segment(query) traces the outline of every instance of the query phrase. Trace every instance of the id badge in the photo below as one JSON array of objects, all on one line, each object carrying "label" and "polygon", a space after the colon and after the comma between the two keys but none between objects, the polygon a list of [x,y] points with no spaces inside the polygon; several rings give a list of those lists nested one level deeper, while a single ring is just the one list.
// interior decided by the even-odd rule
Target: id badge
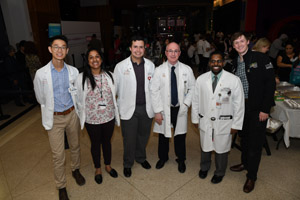
[{"label": "id badge", "polygon": [[228,104],[229,102],[229,97],[227,95],[226,97],[222,97],[221,102],[223,104]]},{"label": "id badge", "polygon": [[100,110],[102,110],[106,109],[106,105],[102,104],[98,104],[100,105],[98,106]]}]

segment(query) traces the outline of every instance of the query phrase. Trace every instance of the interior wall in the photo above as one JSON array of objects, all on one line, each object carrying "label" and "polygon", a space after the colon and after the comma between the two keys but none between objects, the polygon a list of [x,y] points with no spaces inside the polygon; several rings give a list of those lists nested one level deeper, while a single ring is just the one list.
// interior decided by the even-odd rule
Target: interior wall
[{"label": "interior wall", "polygon": [[10,45],[12,45],[16,47],[16,44],[22,40],[28,40],[33,41],[32,31],[31,26],[28,10],[27,4],[27,0],[1,0],[0,2],[6,29]]},{"label": "interior wall", "polygon": [[51,58],[51,56],[49,52],[48,51],[48,40],[49,42],[48,33],[48,24],[51,23],[60,23],[60,15],[59,0],[27,0],[28,7],[30,19],[32,25],[32,29],[33,37],[39,51],[39,55],[42,63],[43,65],[49,62]]}]

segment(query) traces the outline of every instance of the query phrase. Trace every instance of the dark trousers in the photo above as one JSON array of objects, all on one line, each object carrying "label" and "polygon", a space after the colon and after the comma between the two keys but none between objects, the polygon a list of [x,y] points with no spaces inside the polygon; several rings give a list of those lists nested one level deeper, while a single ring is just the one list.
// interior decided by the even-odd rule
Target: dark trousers
[{"label": "dark trousers", "polygon": [[[178,157],[179,161],[185,161],[186,157],[186,145],[185,147],[186,134],[181,134],[174,137],[174,139],[175,155]],[[159,134],[159,138],[158,153],[159,159],[162,160],[166,161],[168,160],[169,144],[169,138],[166,138],[163,134]],[[174,132],[175,132],[179,107],[171,107],[171,123],[172,123],[174,128]]]},{"label": "dark trousers", "polygon": [[91,142],[91,152],[95,168],[100,168],[101,166],[100,162],[101,158],[101,144],[102,146],[104,161],[105,165],[110,165],[111,161],[111,139],[113,134],[115,122],[115,119],[103,124],[89,124],[85,123],[85,126],[89,135]]},{"label": "dark trousers", "polygon": [[135,160],[139,163],[145,162],[146,158],[146,145],[148,141],[150,135],[152,122],[152,118],[149,118],[146,109],[146,105],[136,105],[136,108],[132,117],[128,120],[121,120],[121,127],[123,138],[124,153],[123,156],[123,164],[124,168],[131,168]]},{"label": "dark trousers", "polygon": [[243,130],[239,132],[239,136],[241,137],[241,143],[242,153],[241,157],[242,163],[248,171],[247,175],[247,179],[248,178],[255,181],[257,178],[257,174],[261,158],[262,151],[263,145],[265,141],[265,137],[266,126],[267,120],[262,122],[259,121],[259,111],[249,111],[248,106],[246,101],[245,108],[245,114],[243,126]]},{"label": "dark trousers", "polygon": [[199,65],[198,70],[199,74],[201,72],[203,72],[203,54],[198,54],[199,60]]},{"label": "dark trousers", "polygon": [[[224,176],[226,171],[228,159],[228,152],[220,154],[216,153],[215,154],[215,161],[216,169],[214,173],[214,175],[220,176]],[[212,152],[203,152],[201,149],[201,161],[200,166],[202,171],[207,171],[210,169],[211,163],[211,156]]]}]

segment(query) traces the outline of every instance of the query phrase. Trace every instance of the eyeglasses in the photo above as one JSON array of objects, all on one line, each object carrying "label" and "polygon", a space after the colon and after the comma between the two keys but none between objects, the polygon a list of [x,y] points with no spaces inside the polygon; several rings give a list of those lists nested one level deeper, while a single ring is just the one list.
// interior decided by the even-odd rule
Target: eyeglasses
[{"label": "eyeglasses", "polygon": [[171,53],[169,54],[175,53],[176,54],[180,53],[180,50],[166,50],[166,52]]},{"label": "eyeglasses", "polygon": [[64,51],[68,48],[65,46],[60,47],[58,46],[52,46],[52,48],[55,52],[59,50],[60,49],[62,51]]},{"label": "eyeglasses", "polygon": [[220,64],[223,63],[223,60],[210,60],[210,63],[215,64],[216,63]]}]

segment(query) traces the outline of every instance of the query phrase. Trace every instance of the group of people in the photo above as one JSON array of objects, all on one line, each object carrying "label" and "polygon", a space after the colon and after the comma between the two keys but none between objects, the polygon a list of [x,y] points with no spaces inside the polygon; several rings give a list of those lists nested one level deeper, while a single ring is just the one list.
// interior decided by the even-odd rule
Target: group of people
[{"label": "group of people", "polygon": [[7,46],[5,50],[7,55],[4,59],[4,68],[2,72],[4,74],[3,78],[7,79],[8,84],[1,86],[7,94],[7,96],[11,96],[14,100],[16,106],[26,106],[22,103],[33,103],[35,102],[34,98],[32,94],[33,84],[32,84],[34,77],[36,71],[42,66],[38,56],[37,55],[37,50],[34,43],[35,42],[22,40],[18,44],[18,51],[11,45]]},{"label": "group of people", "polygon": [[288,36],[285,34],[281,34],[279,38],[275,39],[271,45],[270,41],[266,38],[261,38],[257,40],[252,49],[252,50],[261,52],[269,55],[270,59],[274,66],[277,82],[282,81],[289,82],[295,85],[300,86],[300,57],[299,44],[297,47],[297,42],[288,39]]},{"label": "group of people", "polygon": [[132,55],[115,65],[114,73],[107,70],[101,50],[91,47],[86,53],[87,63],[80,75],[77,69],[65,63],[64,59],[68,52],[68,41],[65,36],[59,35],[51,38],[48,49],[52,56],[52,60],[46,65],[37,71],[34,81],[34,88],[37,100],[41,104],[42,120],[43,127],[47,130],[54,163],[54,174],[56,185],[59,191],[59,199],[69,199],[66,189],[64,138],[65,130],[70,145],[72,175],[78,185],[85,185],[85,179],[80,172],[80,162],[79,127],[86,128],[91,141],[91,152],[95,169],[95,182],[101,184],[103,179],[101,168],[101,146],[103,153],[105,169],[112,178],[118,178],[118,173],[111,165],[111,140],[115,125],[121,125],[123,140],[123,175],[129,178],[132,174],[132,167],[135,161],[146,169],[152,168],[146,157],[146,145],[150,136],[153,117],[155,122],[153,132],[159,133],[158,144],[158,160],[156,164],[156,169],[161,169],[169,159],[169,140],[174,134],[174,146],[178,171],[183,174],[186,170],[186,142],[188,111],[191,106],[192,122],[200,133],[201,149],[201,159],[199,177],[205,179],[211,164],[211,152],[216,151],[216,169],[210,182],[216,184],[221,182],[225,174],[231,143],[232,134],[240,133],[242,140],[242,163],[229,168],[233,171],[248,170],[247,179],[243,189],[246,193],[251,192],[254,188],[261,156],[267,119],[271,108],[274,104],[275,81],[273,67],[267,55],[247,49],[249,42],[244,33],[238,32],[232,36],[233,46],[239,54],[234,63],[234,69],[231,73],[224,70],[224,56],[222,52],[216,51],[211,53],[208,59],[208,66],[211,70],[199,76],[196,81],[191,67],[179,61],[181,50],[179,44],[171,41],[165,48],[166,61],[157,67],[148,59],[144,58],[145,48],[144,38],[138,35],[132,36],[129,49]]}]

